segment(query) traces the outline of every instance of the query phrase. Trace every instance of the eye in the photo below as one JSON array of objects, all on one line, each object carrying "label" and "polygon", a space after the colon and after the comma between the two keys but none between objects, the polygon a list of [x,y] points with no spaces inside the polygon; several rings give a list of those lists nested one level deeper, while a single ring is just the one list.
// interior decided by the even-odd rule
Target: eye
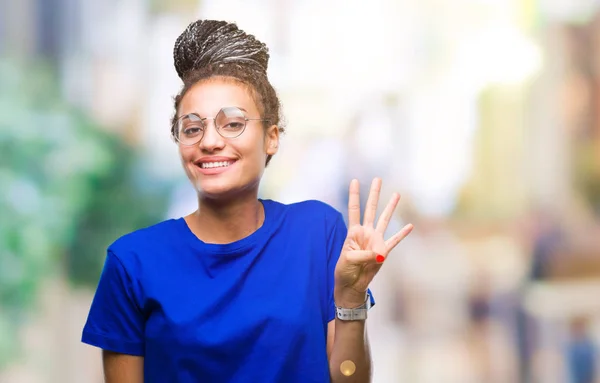
[{"label": "eye", "polygon": [[201,133],[202,129],[197,127],[191,127],[193,128],[189,128],[185,129],[183,133],[188,136],[195,135]]},{"label": "eye", "polygon": [[228,122],[221,128],[228,131],[238,131],[244,128],[245,124],[245,121],[229,121],[231,122]]},{"label": "eye", "polygon": [[192,122],[194,123],[187,123],[183,125],[181,131],[182,135],[189,137],[193,137],[203,133],[204,129],[204,127],[201,123],[197,122]]}]

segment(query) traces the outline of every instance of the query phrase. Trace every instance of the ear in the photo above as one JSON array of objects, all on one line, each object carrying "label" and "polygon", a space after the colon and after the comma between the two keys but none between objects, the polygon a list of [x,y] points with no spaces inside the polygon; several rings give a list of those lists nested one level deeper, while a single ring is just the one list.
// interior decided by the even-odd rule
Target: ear
[{"label": "ear", "polygon": [[278,150],[279,144],[279,128],[275,125],[271,125],[267,130],[265,136],[265,142],[266,154],[272,156],[276,154]]}]

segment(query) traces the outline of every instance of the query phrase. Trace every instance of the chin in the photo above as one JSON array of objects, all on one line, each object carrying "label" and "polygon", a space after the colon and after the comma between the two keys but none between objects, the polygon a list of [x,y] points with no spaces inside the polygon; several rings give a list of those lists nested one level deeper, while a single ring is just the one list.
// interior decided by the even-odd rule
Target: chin
[{"label": "chin", "polygon": [[239,180],[241,182],[232,182],[231,180],[221,179],[217,180],[203,179],[202,180],[196,179],[194,185],[199,194],[200,198],[214,200],[227,200],[241,196],[247,192],[256,190],[255,195],[258,189],[259,180],[246,180],[246,182]]},{"label": "chin", "polygon": [[195,188],[198,192],[200,196],[204,198],[215,199],[223,198],[235,193],[235,187],[231,183],[221,182],[215,182],[211,180],[196,180],[193,183]]},{"label": "chin", "polygon": [[241,191],[245,189],[243,186],[236,183],[232,183],[231,180],[195,180],[194,186],[198,192],[201,198],[214,200],[225,199],[229,199],[238,195]]},{"label": "chin", "polygon": [[257,194],[262,172],[257,172],[258,174],[251,175],[254,169],[236,166],[229,170],[220,174],[207,175],[200,172],[194,164],[186,168],[186,172],[193,186],[197,191],[200,198],[213,200],[228,199],[241,195],[250,191]]}]

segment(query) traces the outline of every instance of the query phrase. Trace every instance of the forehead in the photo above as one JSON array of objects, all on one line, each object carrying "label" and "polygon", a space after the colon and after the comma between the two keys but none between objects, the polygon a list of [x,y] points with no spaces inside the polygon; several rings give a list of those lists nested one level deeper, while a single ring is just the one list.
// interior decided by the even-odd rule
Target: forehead
[{"label": "forehead", "polygon": [[258,115],[257,107],[246,85],[231,79],[208,79],[200,82],[192,86],[187,92],[181,101],[179,111],[179,115],[193,113],[197,113],[202,116],[214,117],[222,107],[235,106],[243,109],[247,111],[249,115],[256,116]]}]

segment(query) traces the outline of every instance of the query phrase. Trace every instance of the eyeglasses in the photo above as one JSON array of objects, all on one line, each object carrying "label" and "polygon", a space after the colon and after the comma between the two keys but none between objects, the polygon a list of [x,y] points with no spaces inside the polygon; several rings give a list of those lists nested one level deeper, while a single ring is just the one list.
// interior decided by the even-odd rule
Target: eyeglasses
[{"label": "eyeglasses", "polygon": [[171,132],[174,140],[182,145],[191,146],[199,143],[202,139],[207,128],[206,120],[213,120],[217,131],[223,138],[234,138],[238,137],[244,132],[247,122],[252,120],[263,121],[268,121],[263,119],[257,118],[251,119],[246,117],[243,111],[237,107],[223,107],[214,118],[202,118],[196,113],[187,114],[178,118],[174,124]]}]

